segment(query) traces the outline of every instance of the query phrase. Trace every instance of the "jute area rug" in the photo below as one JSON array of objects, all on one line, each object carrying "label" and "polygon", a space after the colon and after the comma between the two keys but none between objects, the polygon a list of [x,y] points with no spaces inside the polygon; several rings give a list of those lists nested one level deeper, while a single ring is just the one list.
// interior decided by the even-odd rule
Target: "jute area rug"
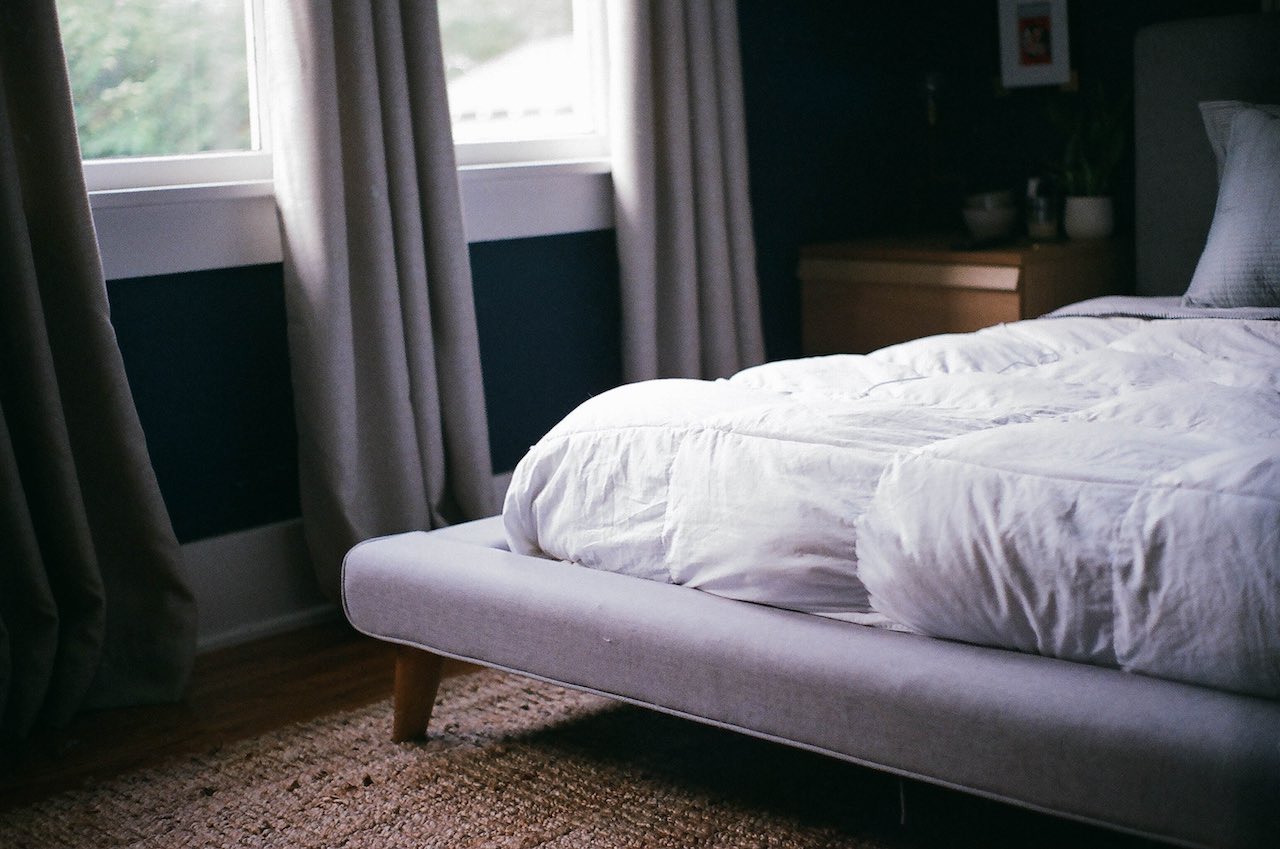
[{"label": "jute area rug", "polygon": [[390,706],[384,702],[122,776],[98,787],[68,792],[27,807],[0,813],[0,846],[10,849],[69,847],[519,847],[831,847],[1074,846],[1112,844],[1112,835],[913,784],[909,785],[906,825],[900,821],[902,785],[894,778],[848,764],[511,675],[487,671],[445,680],[428,742],[393,744],[388,741]]}]

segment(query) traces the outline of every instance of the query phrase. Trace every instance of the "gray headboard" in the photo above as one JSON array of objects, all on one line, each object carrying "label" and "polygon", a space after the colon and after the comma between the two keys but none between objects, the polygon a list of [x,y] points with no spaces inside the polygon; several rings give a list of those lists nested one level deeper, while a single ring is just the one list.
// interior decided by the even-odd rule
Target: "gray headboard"
[{"label": "gray headboard", "polygon": [[1135,45],[1136,252],[1137,293],[1147,295],[1182,295],[1195,269],[1213,214],[1217,191],[1216,169],[1197,106],[1200,101],[1231,99],[1262,103],[1280,103],[1280,13],[1186,20],[1152,26],[1139,31]]}]

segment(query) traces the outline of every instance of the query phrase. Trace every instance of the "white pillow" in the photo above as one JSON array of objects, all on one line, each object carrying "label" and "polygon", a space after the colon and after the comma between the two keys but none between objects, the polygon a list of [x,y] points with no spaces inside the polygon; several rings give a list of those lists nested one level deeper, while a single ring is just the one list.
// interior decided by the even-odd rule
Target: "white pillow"
[{"label": "white pillow", "polygon": [[1221,149],[1221,177],[1215,215],[1203,251],[1183,301],[1183,306],[1208,307],[1280,307],[1280,106],[1256,106],[1240,103],[1226,105],[1216,102],[1202,109],[1215,154]]}]

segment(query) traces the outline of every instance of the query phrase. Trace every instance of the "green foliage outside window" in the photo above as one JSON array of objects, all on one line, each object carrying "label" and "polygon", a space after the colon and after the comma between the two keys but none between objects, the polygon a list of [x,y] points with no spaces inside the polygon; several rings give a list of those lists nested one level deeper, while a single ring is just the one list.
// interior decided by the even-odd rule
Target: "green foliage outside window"
[{"label": "green foliage outside window", "polygon": [[83,158],[88,159],[128,156],[186,154],[230,150],[248,150],[252,144],[244,0],[57,0]]},{"label": "green foliage outside window", "polygon": [[[245,0],[57,0],[83,159],[184,154],[251,149],[253,145],[246,39]],[[453,78],[524,43],[572,32],[572,0],[439,0],[448,75]]]}]

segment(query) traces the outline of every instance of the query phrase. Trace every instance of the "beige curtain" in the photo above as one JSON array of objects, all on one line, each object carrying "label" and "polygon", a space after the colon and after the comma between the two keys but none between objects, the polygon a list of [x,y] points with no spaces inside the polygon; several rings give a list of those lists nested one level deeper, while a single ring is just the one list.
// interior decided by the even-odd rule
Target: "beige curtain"
[{"label": "beige curtain", "polygon": [[35,726],[60,724],[79,708],[178,698],[189,677],[195,642],[195,609],[180,572],[180,552],[155,480],[109,318],[107,299],[84,183],[54,0],[9,0],[0,6],[0,200],[4,212],[0,235],[0,724],[0,743],[27,735]]},{"label": "beige curtain", "polygon": [[351,545],[365,538],[483,516],[495,510],[469,261],[463,228],[435,2],[268,1],[266,18],[276,187],[284,245],[289,337],[298,430],[304,526],[322,588],[337,597],[342,557]]},{"label": "beige curtain", "polygon": [[622,280],[624,373],[628,381],[661,377],[721,378],[764,359],[758,288],[747,181],[747,162],[736,0],[618,0],[609,4],[611,35],[613,177],[616,197],[617,236]]}]

